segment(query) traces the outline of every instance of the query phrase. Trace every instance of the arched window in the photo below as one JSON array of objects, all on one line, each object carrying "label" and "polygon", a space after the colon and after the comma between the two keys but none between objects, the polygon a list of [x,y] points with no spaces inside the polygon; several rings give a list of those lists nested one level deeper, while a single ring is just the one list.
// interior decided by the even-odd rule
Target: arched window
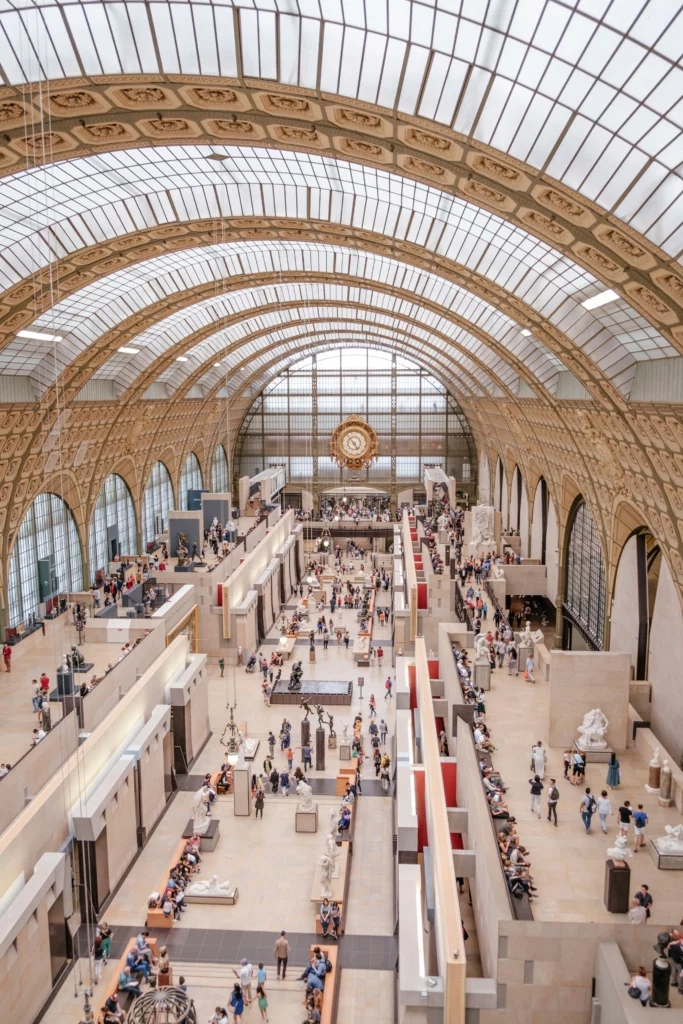
[{"label": "arched window", "polygon": [[187,494],[188,490],[201,490],[203,485],[200,464],[194,452],[190,452],[183,468],[180,479],[179,496],[179,508],[184,510],[188,508],[188,498]]},{"label": "arched window", "polygon": [[605,569],[597,530],[591,513],[586,503],[581,501],[576,507],[572,518],[568,543],[564,610],[592,649],[602,649],[604,644],[605,600],[606,585]]},{"label": "arched window", "polygon": [[142,512],[143,547],[146,549],[147,544],[153,541],[156,534],[163,531],[167,527],[168,511],[174,507],[174,497],[171,479],[167,469],[163,462],[157,461],[154,465],[143,495]]},{"label": "arched window", "polygon": [[[136,518],[133,501],[128,487],[123,478],[115,474],[110,474],[100,490],[90,523],[89,538],[89,551],[91,582],[95,579],[97,569],[106,569],[108,562],[112,560],[114,554],[133,555],[137,554]],[[112,527],[117,527],[116,547],[115,553],[109,543],[108,529]]]},{"label": "arched window", "polygon": [[224,446],[220,443],[216,451],[212,467],[211,480],[212,491],[215,493],[224,493],[229,490],[228,463]]},{"label": "arched window", "polygon": [[[14,626],[25,621],[31,614],[38,613],[41,600],[41,579],[43,583],[42,601],[56,592],[83,590],[82,556],[78,530],[70,508],[57,494],[44,493],[37,496],[21,522],[11,554],[8,583],[9,625]],[[55,559],[53,567],[44,562],[39,569],[38,560],[49,560],[51,556]],[[52,567],[55,574],[51,581]]]}]

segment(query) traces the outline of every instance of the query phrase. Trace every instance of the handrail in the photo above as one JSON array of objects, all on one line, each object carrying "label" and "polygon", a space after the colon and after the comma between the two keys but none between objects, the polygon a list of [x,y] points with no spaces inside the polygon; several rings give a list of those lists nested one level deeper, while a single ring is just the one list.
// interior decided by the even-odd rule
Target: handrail
[{"label": "handrail", "polygon": [[[4,776],[0,777],[0,782],[10,777],[12,773],[20,763],[24,761],[26,757],[30,756],[39,744],[35,744],[31,743],[25,753],[18,758],[11,766],[10,770]],[[49,728],[49,733],[54,732],[69,716],[69,715],[74,712],[70,711]]]},{"label": "handrail", "polygon": [[488,580],[487,579],[484,583],[486,593],[491,600],[496,610],[502,618],[500,619],[505,619],[506,617],[505,611],[500,604]]},{"label": "handrail", "polygon": [[456,577],[454,580],[454,599],[455,611],[461,622],[465,622],[469,631],[473,632],[474,628],[471,610],[465,601],[459,584]]}]

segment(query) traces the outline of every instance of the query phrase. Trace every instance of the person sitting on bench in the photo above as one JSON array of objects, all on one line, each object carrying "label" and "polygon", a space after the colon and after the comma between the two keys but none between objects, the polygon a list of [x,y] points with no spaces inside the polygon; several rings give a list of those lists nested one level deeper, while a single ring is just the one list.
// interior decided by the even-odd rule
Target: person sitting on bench
[{"label": "person sitting on bench", "polygon": [[132,975],[130,966],[126,966],[119,976],[118,983],[118,990],[122,992],[130,992],[137,996],[141,996],[141,990],[138,982]]}]

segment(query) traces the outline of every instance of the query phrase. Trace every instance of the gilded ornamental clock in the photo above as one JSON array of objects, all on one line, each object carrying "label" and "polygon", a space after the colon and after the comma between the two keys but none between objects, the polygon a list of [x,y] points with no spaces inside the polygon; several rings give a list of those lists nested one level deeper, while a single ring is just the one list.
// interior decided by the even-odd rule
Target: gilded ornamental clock
[{"label": "gilded ornamental clock", "polygon": [[341,466],[354,471],[360,470],[368,466],[378,454],[379,446],[376,432],[360,417],[352,414],[334,430],[330,442],[330,457]]}]

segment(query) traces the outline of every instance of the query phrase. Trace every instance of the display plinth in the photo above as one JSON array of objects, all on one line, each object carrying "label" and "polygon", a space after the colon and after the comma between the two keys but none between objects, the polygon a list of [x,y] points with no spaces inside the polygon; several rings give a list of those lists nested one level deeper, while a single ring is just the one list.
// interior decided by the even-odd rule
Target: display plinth
[{"label": "display plinth", "polygon": [[339,761],[351,761],[351,745],[348,743],[341,743],[339,746]]},{"label": "display plinth", "polygon": [[[212,817],[207,832],[201,836],[200,847],[200,852],[214,852],[219,838],[219,819]],[[191,818],[183,833],[183,838],[187,839],[192,837],[194,833],[194,822]]]},{"label": "display plinth", "polygon": [[316,729],[315,760],[315,767],[317,771],[324,770],[325,768],[325,730],[321,728]]},{"label": "display plinth", "polygon": [[184,903],[189,904],[204,904],[233,905],[237,902],[238,894],[238,888],[228,889],[224,894],[212,893],[193,895],[186,891],[184,897]]},{"label": "display plinth", "polygon": [[606,763],[610,761],[613,750],[608,746],[603,749],[582,749],[575,741],[572,748],[582,754],[586,763]]},{"label": "display plinth", "polygon": [[318,826],[318,804],[313,804],[312,808],[308,810],[297,809],[295,813],[295,831],[298,833],[313,833],[317,832]]},{"label": "display plinth", "polygon": [[281,679],[273,688],[271,696],[271,704],[295,704],[300,706],[302,698],[312,699],[313,703],[325,705],[352,705],[353,685],[351,681],[333,681],[327,680],[317,681],[304,679],[299,690],[288,691],[289,680]]},{"label": "display plinth", "polygon": [[621,914],[627,914],[630,906],[629,892],[630,888],[630,866],[624,861],[616,861],[607,859],[605,869],[604,903],[607,910],[612,913]]},{"label": "display plinth", "polygon": [[315,647],[310,647],[309,650],[309,662],[313,663],[314,662],[316,661],[316,651]]},{"label": "display plinth", "polygon": [[660,792],[661,765],[654,765],[650,764],[649,767],[648,778],[648,782],[645,786],[646,791],[657,796]]},{"label": "display plinth", "polygon": [[660,850],[658,844],[658,840],[650,840],[648,845],[651,857],[659,870],[683,870],[683,851],[675,853]]},{"label": "display plinth", "polygon": [[528,657],[533,657],[533,647],[525,645],[520,645],[518,649],[518,666],[520,673],[526,671],[526,665]]},{"label": "display plinth", "polygon": [[237,764],[233,770],[233,784],[232,789],[233,795],[233,808],[235,816],[250,816],[252,807],[251,790],[251,772],[252,766],[243,761]]},{"label": "display plinth", "polygon": [[310,723],[308,719],[304,719],[301,723],[301,746],[310,745]]},{"label": "display plinth", "polygon": [[475,660],[473,670],[473,679],[474,685],[486,691],[490,690],[490,685],[491,673],[490,662]]}]

